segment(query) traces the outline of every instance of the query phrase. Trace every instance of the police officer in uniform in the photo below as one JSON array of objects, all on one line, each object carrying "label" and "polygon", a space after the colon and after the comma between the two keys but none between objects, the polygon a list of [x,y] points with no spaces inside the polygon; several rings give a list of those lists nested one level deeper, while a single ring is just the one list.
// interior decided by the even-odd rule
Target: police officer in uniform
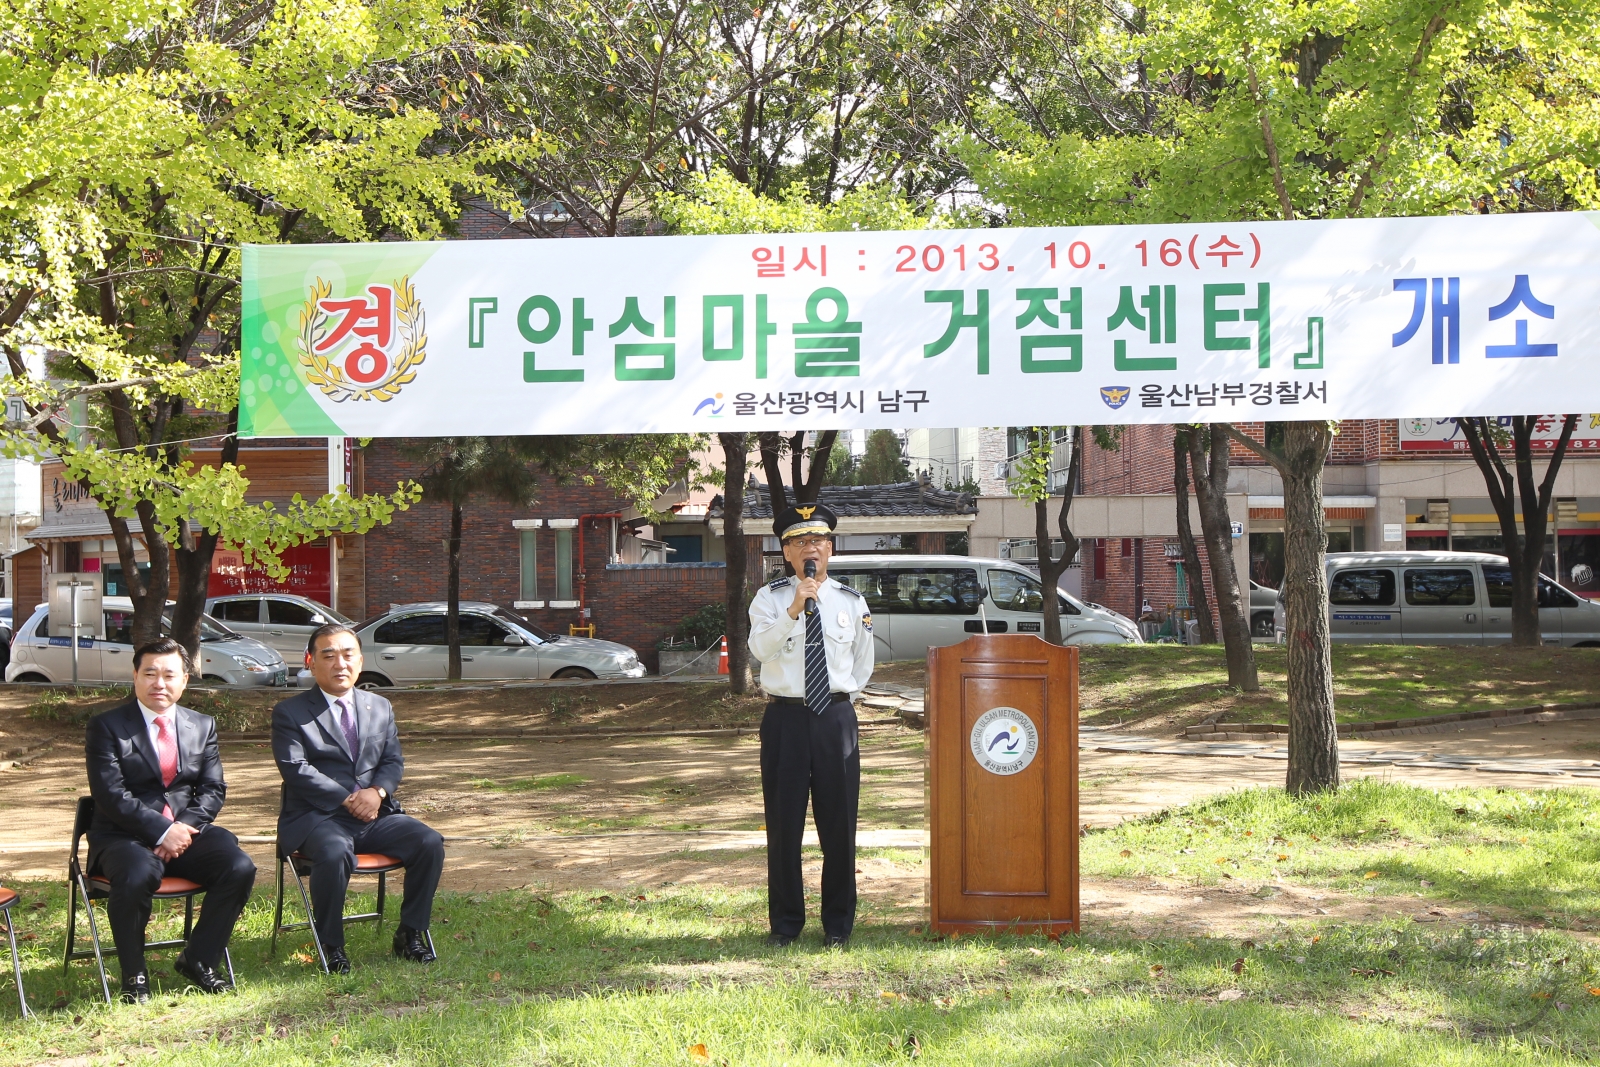
[{"label": "police officer in uniform", "polygon": [[826,946],[847,946],[856,913],[855,843],[861,770],[853,699],[870,679],[874,657],[871,615],[860,593],[826,576],[837,519],[825,505],[802,505],[788,508],[773,523],[794,576],[775,580],[758,591],[750,607],[749,651],[761,662],[761,685],[770,698],[761,727],[761,767],[768,845],[770,946],[787,946],[800,934],[805,922],[801,850],[807,804],[811,804],[823,855],[821,916]]}]

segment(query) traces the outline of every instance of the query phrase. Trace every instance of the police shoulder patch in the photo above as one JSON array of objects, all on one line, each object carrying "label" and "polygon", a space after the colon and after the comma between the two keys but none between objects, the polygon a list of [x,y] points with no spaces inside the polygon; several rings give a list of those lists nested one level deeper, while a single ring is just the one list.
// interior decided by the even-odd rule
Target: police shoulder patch
[{"label": "police shoulder patch", "polygon": [[790,582],[789,577],[781,577],[769,583],[767,588],[775,590],[786,587]]},{"label": "police shoulder patch", "polygon": [[862,593],[848,584],[839,583],[839,588],[843,591],[859,598],[864,598]]}]

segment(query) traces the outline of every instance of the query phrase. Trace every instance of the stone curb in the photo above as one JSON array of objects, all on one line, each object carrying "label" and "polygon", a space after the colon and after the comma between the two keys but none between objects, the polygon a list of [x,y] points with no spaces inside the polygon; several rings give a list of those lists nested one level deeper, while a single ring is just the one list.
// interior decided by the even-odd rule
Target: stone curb
[{"label": "stone curb", "polygon": [[[1600,718],[1600,704],[1550,704],[1422,717],[1409,720],[1392,720],[1376,723],[1345,724],[1337,727],[1340,739],[1358,739],[1368,737],[1401,737],[1473,729],[1489,729],[1540,722],[1573,721]],[[1186,739],[1226,741],[1252,741],[1289,733],[1287,724],[1260,724],[1218,723],[1211,726],[1192,726],[1185,729]]]}]

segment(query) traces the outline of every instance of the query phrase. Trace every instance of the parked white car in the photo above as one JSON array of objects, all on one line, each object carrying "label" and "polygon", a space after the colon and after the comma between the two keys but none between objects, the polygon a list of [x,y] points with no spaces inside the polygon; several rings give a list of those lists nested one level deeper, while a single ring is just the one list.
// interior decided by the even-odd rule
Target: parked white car
[{"label": "parked white car", "polygon": [[[240,686],[288,685],[288,670],[283,658],[273,649],[226,628],[208,615],[202,615],[200,624],[201,662],[197,665],[202,682]],[[5,674],[6,682],[70,682],[72,678],[72,639],[69,633],[54,637],[49,631],[49,605],[40,605],[17,630]],[[132,635],[133,605],[128,597],[105,597],[102,602],[102,636],[80,639],[78,653],[78,681],[124,683],[132,681]],[[169,630],[171,602],[162,629]]]},{"label": "parked white car", "polygon": [[354,622],[331,607],[308,598],[290,594],[271,593],[233,595],[209,598],[204,611],[229,628],[275,649],[290,663],[302,663],[311,632],[328,621],[353,626]]},{"label": "parked white car", "polygon": [[[509,611],[490,603],[464,602],[459,605],[463,680],[501,680],[555,678],[638,678],[647,673],[633,649],[616,642],[554,634]],[[357,632],[363,647],[364,669],[357,682],[361,688],[374,688],[446,679],[448,671],[448,646],[446,642],[446,605],[442,601],[401,605],[360,625]]]},{"label": "parked white car", "polygon": [[[1331,553],[1326,556],[1330,606],[1330,633],[1332,641],[1357,643],[1504,644],[1511,640],[1511,571],[1504,556],[1483,553],[1410,551],[1403,552]],[[1581,598],[1542,575],[1537,579],[1541,634],[1545,644],[1573,647],[1600,647],[1600,604]],[[1277,640],[1284,641],[1285,611],[1281,592],[1274,612]]]},{"label": "parked white car", "polygon": [[[1037,574],[1011,561],[978,557],[888,554],[835,556],[828,562],[828,575],[862,593],[872,614],[875,655],[878,662],[925,658],[928,648],[954,645],[987,628],[990,633],[1041,633],[1045,591]],[[1083,601],[1058,588],[1064,643],[1071,645],[1143,643],[1136,624],[1115,611]]]}]

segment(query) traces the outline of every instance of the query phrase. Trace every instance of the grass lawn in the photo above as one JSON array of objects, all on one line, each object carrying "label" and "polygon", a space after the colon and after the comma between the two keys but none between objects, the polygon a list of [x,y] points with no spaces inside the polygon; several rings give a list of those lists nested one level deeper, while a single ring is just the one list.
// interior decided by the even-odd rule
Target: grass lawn
[{"label": "grass lawn", "polygon": [[[218,999],[164,992],[145,1008],[97,1006],[86,965],[63,982],[58,953],[64,922],[64,889],[42,883],[26,885],[17,925],[29,934],[27,979],[42,1017],[22,1025],[0,995],[0,1062],[17,1063],[303,1064],[891,1064],[916,1059],[932,1064],[1277,1065],[1558,1064],[1592,1062],[1600,1052],[1600,948],[1575,933],[1506,921],[1434,926],[1405,920],[1280,922],[1248,941],[1178,935],[1141,937],[1104,923],[1058,943],[1031,937],[931,939],[903,909],[864,912],[851,952],[823,951],[814,929],[791,950],[765,949],[763,893],[682,885],[554,895],[532,890],[442,897],[433,928],[443,959],[428,970],[391,961],[371,926],[351,928],[354,975],[323,979],[295,941],[275,963],[265,959],[270,898],[255,899],[235,943],[240,993]],[[1600,920],[1600,797],[1576,791],[1429,790],[1362,782],[1333,797],[1296,802],[1273,790],[1237,793],[1086,837],[1083,868],[1090,876],[1157,875],[1199,885],[1222,880],[1423,894],[1581,926]],[[174,989],[165,961],[155,963],[158,987]]]},{"label": "grass lawn", "polygon": [[[1498,646],[1333,645],[1332,653],[1338,721],[1363,722],[1546,703],[1600,702],[1600,649],[1516,649]],[[1222,646],[1098,646],[1083,650],[1080,672],[1083,722],[1094,724],[1132,721],[1189,724],[1220,710],[1228,722],[1285,722],[1287,714],[1284,646],[1260,643],[1254,645],[1262,691],[1245,695],[1229,688]]]}]

